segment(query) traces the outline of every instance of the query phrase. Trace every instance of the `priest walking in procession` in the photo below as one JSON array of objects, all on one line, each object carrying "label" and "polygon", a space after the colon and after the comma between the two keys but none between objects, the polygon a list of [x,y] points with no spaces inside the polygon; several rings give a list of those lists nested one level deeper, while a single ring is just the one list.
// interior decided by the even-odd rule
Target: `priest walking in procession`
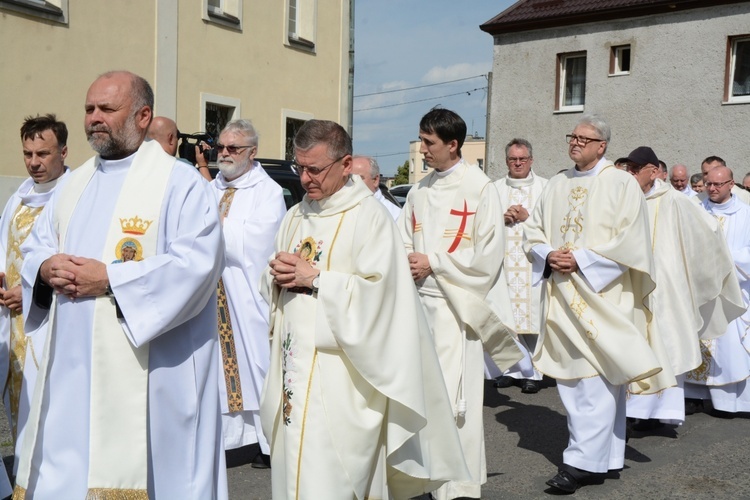
[{"label": "priest walking in procession", "polygon": [[410,190],[398,222],[407,252],[410,269],[432,331],[462,448],[471,474],[471,480],[449,482],[436,493],[439,500],[463,497],[481,498],[481,485],[487,481],[483,420],[484,370],[483,349],[487,351],[497,366],[503,371],[522,359],[522,355],[515,342],[515,334],[507,327],[513,323],[503,265],[505,250],[505,233],[502,225],[503,215],[499,195],[491,180],[477,167],[466,163],[461,157],[461,148],[466,137],[466,124],[460,116],[448,109],[433,109],[422,118],[419,125],[420,151],[433,171]]},{"label": "priest walking in procession", "polygon": [[223,368],[219,383],[221,403],[223,436],[225,449],[236,449],[258,443],[259,453],[254,446],[243,451],[253,450],[253,456],[244,456],[257,468],[268,467],[269,446],[260,421],[260,398],[270,359],[268,336],[268,305],[259,290],[260,278],[274,249],[274,237],[286,210],[282,189],[269,176],[255,158],[258,148],[258,135],[250,120],[240,119],[228,123],[220,133],[216,147],[219,172],[211,184],[215,194],[224,236],[226,265],[218,286],[218,315],[220,362]]},{"label": "priest walking in procession", "polygon": [[[740,316],[745,310],[731,255],[715,220],[676,187],[672,178],[672,186],[657,177],[658,158],[650,147],[640,146],[630,153],[625,164],[643,190],[647,203],[654,261],[656,289],[649,297],[649,308],[654,314],[648,327],[650,337],[660,336],[669,361],[668,368],[676,375],[677,385],[654,394],[630,394],[627,401],[627,417],[640,420],[631,427],[636,431],[649,431],[667,424],[681,425],[685,420],[684,374],[701,365],[700,339],[712,339],[724,334],[729,322]],[[680,173],[676,166],[672,172]]]},{"label": "priest walking in procession", "polygon": [[143,142],[152,116],[153,93],[149,84],[141,77],[123,70],[103,74],[92,83],[86,96],[84,126],[89,143],[98,154],[70,174],[56,190],[24,245],[23,300],[26,329],[32,330],[49,317],[49,328],[22,448],[14,498],[135,498],[225,499],[227,495],[218,392],[219,355],[217,351],[216,284],[224,265],[221,230],[214,195],[206,182],[189,166],[168,155],[156,141]]},{"label": "priest walking in procession", "polygon": [[[610,128],[601,118],[586,115],[566,138],[568,153],[575,166],[551,178],[524,230],[524,249],[534,266],[534,281],[546,279],[545,321],[533,359],[535,366],[543,373],[557,380],[557,387],[568,416],[569,441],[559,471],[547,484],[557,493],[571,493],[594,477],[624,467],[626,424],[626,389],[629,383],[646,379],[662,371],[661,363],[649,344],[647,328],[652,313],[646,308],[647,298],[654,288],[654,270],[646,204],[641,189],[630,174],[618,169],[604,157],[610,140]],[[673,376],[657,380],[650,386],[640,385],[638,391],[656,391],[676,384]]]},{"label": "priest walking in procession", "polygon": [[308,120],[294,138],[294,164],[306,192],[303,201],[289,210],[276,237],[276,252],[262,285],[271,307],[271,362],[261,404],[262,423],[271,447],[273,499],[317,499],[410,498],[435,489],[448,480],[466,480],[469,474],[464,461],[435,350],[410,274],[402,243],[392,217],[357,175],[352,175],[352,140],[341,126],[331,121]]},{"label": "priest walking in procession", "polygon": [[495,380],[494,386],[498,388],[508,387],[519,383],[523,393],[532,394],[539,392],[542,374],[532,366],[531,355],[535,350],[541,325],[541,311],[544,287],[532,285],[532,267],[523,251],[523,227],[548,181],[532,172],[533,152],[531,143],[524,139],[514,138],[505,147],[506,162],[508,169],[507,176],[495,182],[504,212],[503,217],[505,226],[506,238],[504,269],[510,296],[514,330],[519,336],[519,345],[524,356],[522,360],[504,373],[500,372],[490,358],[485,360],[489,374]]},{"label": "priest walking in procession", "polygon": [[[41,357],[44,335],[37,335],[36,340],[40,345],[34,345],[30,332],[25,331],[22,310],[21,272],[23,261],[21,246],[28,237],[44,207],[52,195],[59,182],[69,170],[64,163],[68,151],[67,144],[68,131],[66,124],[58,120],[54,114],[26,118],[20,130],[24,160],[29,177],[19,187],[8,201],[0,219],[0,332],[2,360],[0,366],[2,375],[3,399],[11,429],[11,435],[16,451],[14,463],[14,476],[18,466],[18,455],[29,410],[29,406],[37,373],[36,358]],[[11,485],[4,476],[0,478],[0,498],[11,494]]]},{"label": "priest walking in procession", "polygon": [[704,400],[710,400],[714,409],[724,413],[750,412],[750,388],[747,383],[750,378],[750,339],[747,334],[750,317],[748,309],[750,293],[750,207],[736,196],[732,170],[719,164],[705,173],[704,180],[707,196],[702,205],[707,212],[717,219],[730,251],[734,264],[734,270],[742,290],[745,310],[742,315],[729,324],[725,333],[717,338],[702,340],[702,362],[700,366],[687,374],[685,388],[686,404],[694,411],[702,409]]}]

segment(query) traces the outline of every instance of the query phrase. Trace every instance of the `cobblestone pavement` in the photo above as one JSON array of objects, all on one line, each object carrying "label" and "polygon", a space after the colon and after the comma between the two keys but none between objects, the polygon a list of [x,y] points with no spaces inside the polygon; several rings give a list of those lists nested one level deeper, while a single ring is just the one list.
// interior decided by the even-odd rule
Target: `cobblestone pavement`
[{"label": "cobblestone pavement", "polygon": [[[745,414],[729,419],[717,418],[705,412],[686,417],[686,423],[680,427],[666,427],[653,434],[633,433],[626,449],[625,467],[618,477],[607,478],[600,484],[586,486],[571,496],[578,499],[750,499],[750,418]],[[565,413],[553,382],[545,380],[542,391],[533,395],[522,394],[518,386],[499,390],[486,383],[484,411],[487,455],[488,480],[483,489],[483,498],[488,500],[503,499],[518,500],[550,498],[545,481],[554,475],[567,442],[567,433]],[[246,464],[228,469],[230,496],[231,500],[266,500],[271,498],[270,471],[255,469]],[[3,457],[11,453],[7,423],[3,417],[0,422]]]}]

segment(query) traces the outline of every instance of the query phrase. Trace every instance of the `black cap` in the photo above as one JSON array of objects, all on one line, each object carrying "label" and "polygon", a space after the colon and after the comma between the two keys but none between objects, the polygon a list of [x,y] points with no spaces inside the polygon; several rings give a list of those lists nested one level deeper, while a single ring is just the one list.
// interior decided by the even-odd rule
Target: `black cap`
[{"label": "black cap", "polygon": [[651,164],[659,168],[659,161],[653,150],[649,147],[645,146],[640,146],[634,150],[628,155],[627,160],[632,163],[639,166],[643,166],[647,164]]}]

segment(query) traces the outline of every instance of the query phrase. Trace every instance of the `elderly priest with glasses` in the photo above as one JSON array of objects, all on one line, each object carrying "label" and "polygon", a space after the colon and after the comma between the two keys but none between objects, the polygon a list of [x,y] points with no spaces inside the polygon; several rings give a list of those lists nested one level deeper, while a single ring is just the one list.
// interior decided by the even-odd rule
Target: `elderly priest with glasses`
[{"label": "elderly priest with glasses", "polygon": [[[543,373],[556,379],[559,393],[568,415],[569,441],[558,473],[546,483],[556,492],[571,493],[598,475],[623,468],[626,430],[626,390],[629,383],[648,378],[662,371],[661,364],[649,344],[646,327],[651,316],[645,301],[654,288],[654,269],[650,240],[647,208],[642,191],[631,175],[617,168],[604,157],[610,138],[610,127],[599,117],[585,115],[567,138],[569,156],[576,166],[551,178],[525,227],[524,249],[534,266],[534,281],[546,279],[546,318],[533,359],[535,366]],[[649,387],[640,386],[640,390],[655,390],[674,385],[674,376]]]},{"label": "elderly priest with glasses", "polygon": [[263,284],[271,307],[271,361],[261,406],[262,423],[271,445],[273,499],[306,498],[410,498],[435,489],[448,480],[468,478],[468,474],[433,344],[412,280],[401,240],[391,216],[357,175],[352,175],[352,140],[341,126],[331,121],[310,120],[301,127],[294,139],[295,165],[307,194],[285,217],[276,238],[276,256],[271,262]]}]

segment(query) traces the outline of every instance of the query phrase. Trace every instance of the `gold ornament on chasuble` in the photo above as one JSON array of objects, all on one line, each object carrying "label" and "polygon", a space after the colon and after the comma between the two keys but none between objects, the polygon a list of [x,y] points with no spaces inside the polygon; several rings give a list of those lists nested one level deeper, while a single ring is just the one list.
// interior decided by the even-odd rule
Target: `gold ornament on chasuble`
[{"label": "gold ornament on chasuble", "polygon": [[[29,350],[34,357],[33,345],[29,343],[24,330],[24,321],[21,311],[10,311],[10,355],[9,371],[5,389],[9,394],[11,417],[12,436],[14,444],[17,436],[17,422],[26,356]],[[38,216],[44,207],[29,207],[19,203],[9,225],[8,246],[6,258],[7,266],[5,280],[6,291],[21,284],[20,272],[23,262],[22,254],[20,248],[30,233]]]},{"label": "gold ornament on chasuble", "polygon": [[[228,302],[223,281],[220,277],[217,288],[218,328],[227,395],[228,411],[237,412],[244,410],[240,377],[233,331]],[[228,214],[237,188],[227,188],[222,197],[219,204],[219,212],[222,223]]]},{"label": "gold ornament on chasuble", "polygon": [[686,373],[686,380],[693,380],[701,382],[705,382],[708,380],[714,360],[711,351],[715,343],[715,339],[709,340],[700,340],[700,347],[702,361],[701,365],[693,370]]}]

